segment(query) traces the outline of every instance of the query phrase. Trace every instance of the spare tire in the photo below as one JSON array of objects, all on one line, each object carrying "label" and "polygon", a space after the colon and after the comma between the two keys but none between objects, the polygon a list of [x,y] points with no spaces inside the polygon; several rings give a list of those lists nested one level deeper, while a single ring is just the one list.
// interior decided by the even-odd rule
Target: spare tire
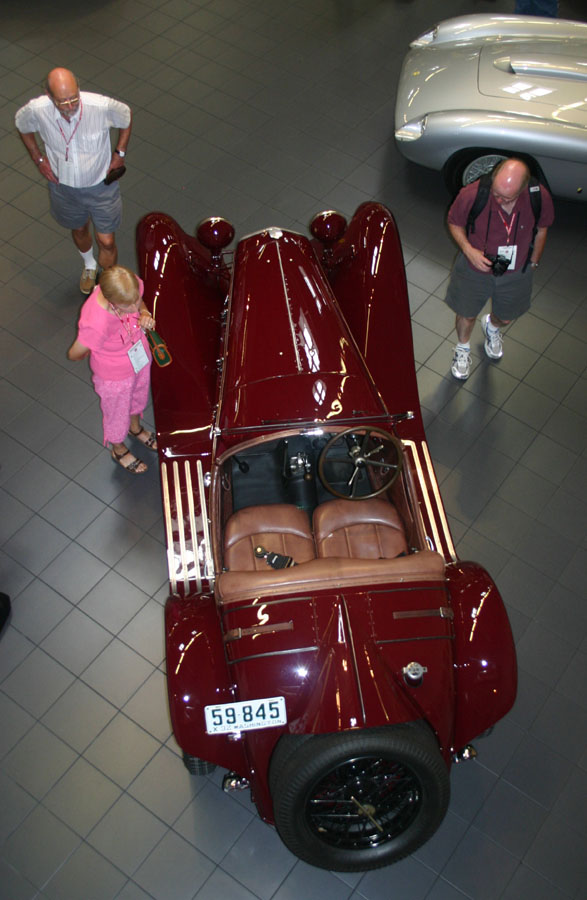
[{"label": "spare tire", "polygon": [[287,736],[279,742],[273,755],[269,774],[276,826],[284,843],[296,856],[315,866],[338,871],[363,871],[390,864],[412,852],[430,838],[444,818],[450,797],[449,773],[432,732],[422,723],[408,723],[381,728],[301,737],[296,748],[294,736]]}]

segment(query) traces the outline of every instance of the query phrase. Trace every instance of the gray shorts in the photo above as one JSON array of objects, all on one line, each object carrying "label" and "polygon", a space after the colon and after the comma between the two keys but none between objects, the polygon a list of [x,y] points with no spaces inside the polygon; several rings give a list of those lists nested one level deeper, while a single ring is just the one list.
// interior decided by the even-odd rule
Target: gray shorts
[{"label": "gray shorts", "polygon": [[65,185],[48,182],[50,197],[50,210],[52,215],[61,226],[72,230],[81,228],[91,219],[97,232],[104,234],[114,233],[120,225],[122,217],[122,203],[119,183],[115,182],[109,185],[100,184],[87,188],[75,188]]},{"label": "gray shorts", "polygon": [[488,299],[492,298],[492,311],[495,316],[503,321],[510,321],[519,317],[531,307],[532,270],[529,265],[524,273],[520,270],[497,276],[472,270],[463,254],[459,253],[452,271],[445,300],[449,307],[458,315],[468,318],[476,318]]}]

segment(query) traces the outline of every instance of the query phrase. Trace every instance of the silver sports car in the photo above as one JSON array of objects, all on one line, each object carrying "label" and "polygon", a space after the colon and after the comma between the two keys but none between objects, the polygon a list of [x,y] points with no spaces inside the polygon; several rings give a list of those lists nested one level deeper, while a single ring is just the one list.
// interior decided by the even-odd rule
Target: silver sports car
[{"label": "silver sports car", "polygon": [[539,17],[470,15],[444,21],[412,42],[400,74],[395,113],[395,136],[398,148],[409,160],[442,172],[452,193],[492,168],[502,157],[516,155],[526,159],[534,173],[547,183],[555,195],[587,201],[587,23]]}]

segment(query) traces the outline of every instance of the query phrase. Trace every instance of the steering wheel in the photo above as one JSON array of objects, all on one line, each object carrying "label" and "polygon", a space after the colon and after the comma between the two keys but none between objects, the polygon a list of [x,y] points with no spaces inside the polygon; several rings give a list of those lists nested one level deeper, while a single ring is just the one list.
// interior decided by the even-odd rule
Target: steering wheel
[{"label": "steering wheel", "polygon": [[[400,474],[403,464],[402,446],[400,441],[385,431],[374,428],[350,428],[335,435],[330,439],[321,452],[318,464],[318,474],[323,485],[332,494],[343,499],[359,500],[373,498],[390,488]],[[339,480],[345,482],[345,486],[339,490],[329,479],[326,472],[329,467],[344,473]],[[368,476],[372,492],[357,494],[360,481],[360,476],[364,471]]]}]

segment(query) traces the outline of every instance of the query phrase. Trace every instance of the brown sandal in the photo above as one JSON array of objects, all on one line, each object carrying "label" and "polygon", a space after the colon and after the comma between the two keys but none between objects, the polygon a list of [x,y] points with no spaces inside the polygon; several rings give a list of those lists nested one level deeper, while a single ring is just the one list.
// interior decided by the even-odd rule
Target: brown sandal
[{"label": "brown sandal", "polygon": [[129,429],[129,435],[137,439],[147,448],[156,452],[157,450],[157,444],[156,433],[147,431],[143,426],[141,429],[136,433]]},{"label": "brown sandal", "polygon": [[[147,471],[148,467],[143,461],[135,457],[127,448],[120,454],[117,454],[113,448],[111,451],[112,460],[116,462],[124,469],[134,475],[141,474]],[[130,462],[126,465],[122,460],[127,457],[130,457]],[[141,466],[145,468],[138,468]]]}]

